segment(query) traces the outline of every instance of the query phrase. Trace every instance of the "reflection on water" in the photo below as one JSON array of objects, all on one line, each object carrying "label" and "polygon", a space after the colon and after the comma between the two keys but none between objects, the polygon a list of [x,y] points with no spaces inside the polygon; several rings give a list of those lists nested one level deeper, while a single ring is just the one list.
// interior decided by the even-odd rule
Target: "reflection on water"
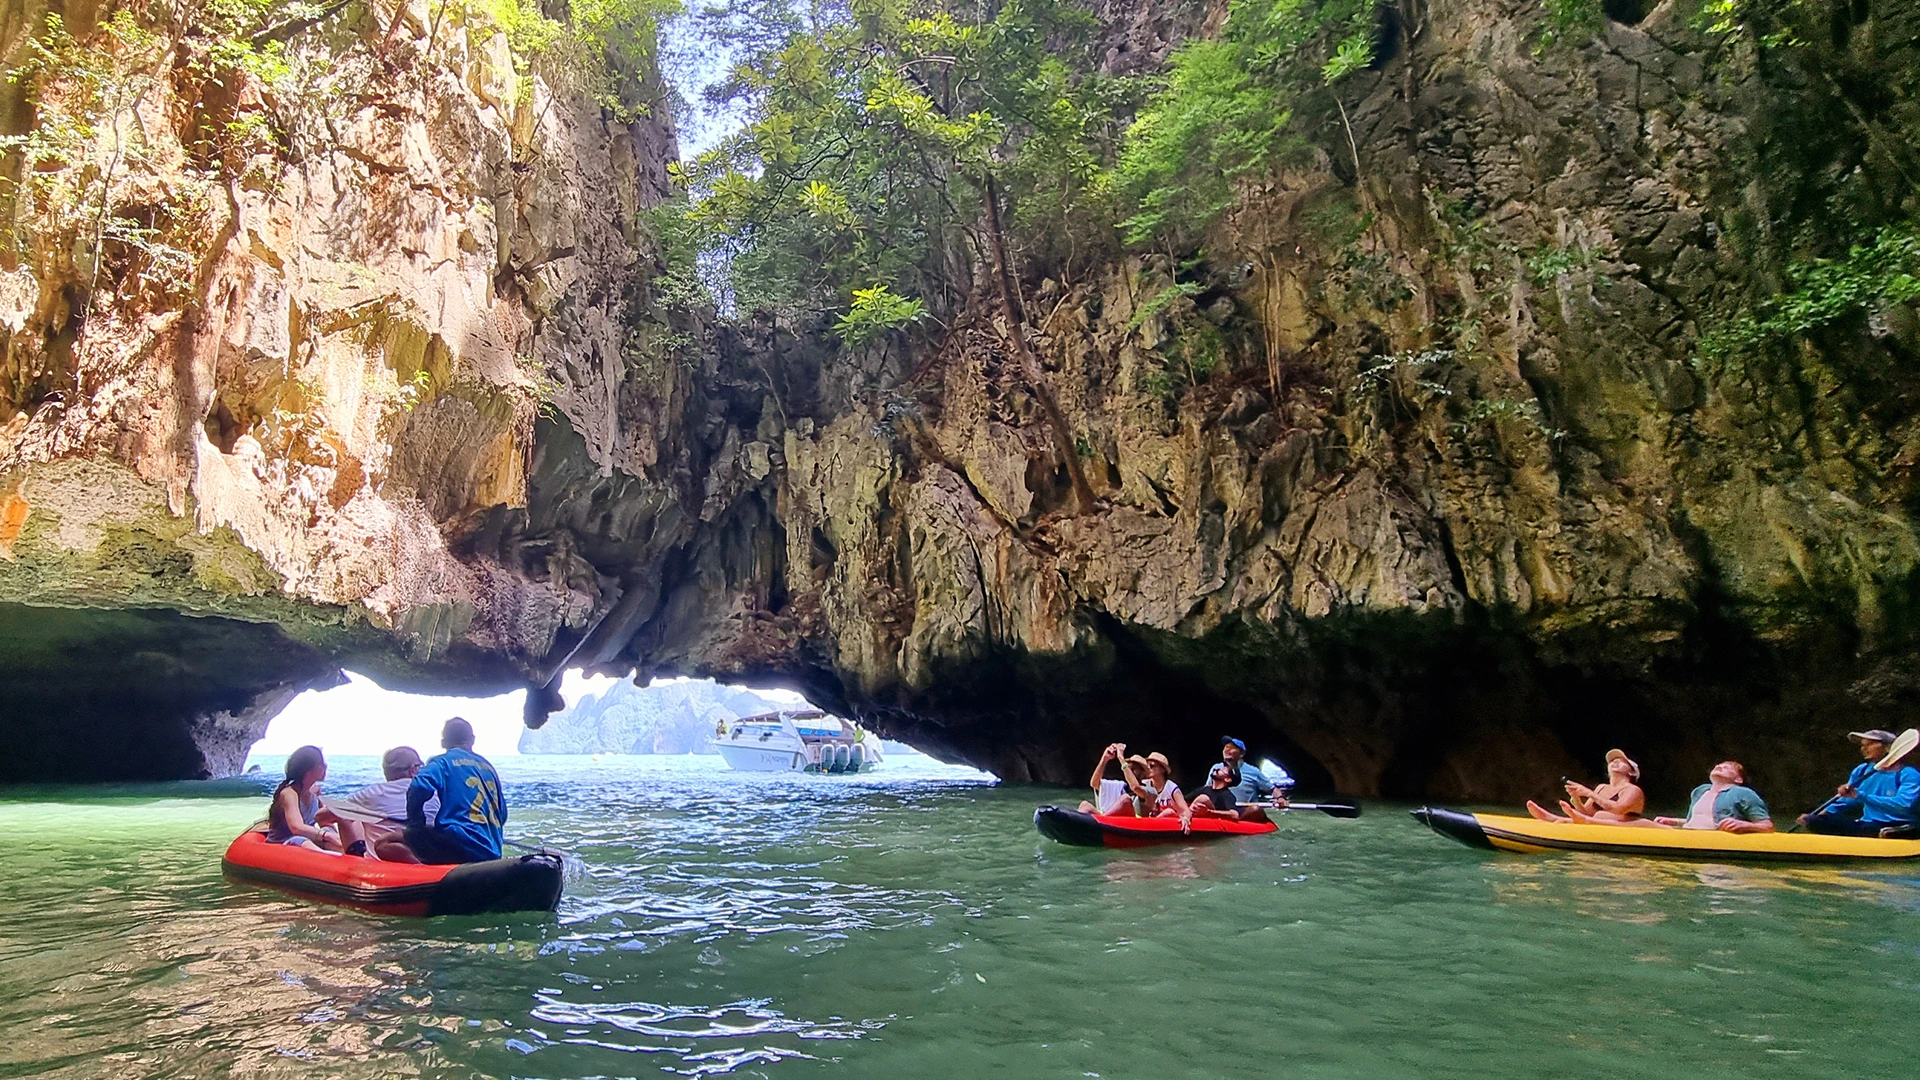
[{"label": "reflection on water", "polygon": [[[1288,815],[1277,834],[1187,847],[1117,851],[1062,848],[1032,831],[1031,808],[1063,793],[986,786],[973,775],[926,765],[855,778],[748,777],[714,770],[712,760],[506,760],[511,836],[564,848],[582,861],[558,916],[397,921],[315,906],[222,881],[218,854],[264,805],[265,784],[0,792],[0,1076],[604,1077],[654,1075],[1211,1076],[1532,1078],[1587,1073],[1627,1077],[1807,1076],[1808,1062],[1845,1060],[1854,1077],[1910,1076],[1909,1048],[1880,1028],[1920,991],[1920,890],[1911,874],[1480,853],[1441,839],[1382,807],[1356,822]],[[335,762],[335,788],[370,777],[373,763]],[[1215,1069],[1223,1045],[1244,1068]],[[1236,1008],[1188,1009],[1227,994]]]},{"label": "reflection on water", "polygon": [[[1800,894],[1817,902],[1851,903],[1865,901],[1910,907],[1920,896],[1913,883],[1877,872],[1831,866],[1795,867],[1622,858],[1582,853],[1543,858],[1501,859],[1489,863],[1496,896],[1505,903],[1568,906],[1581,917],[1614,922],[1653,924],[1675,917],[1746,912],[1783,895]],[[1681,910],[1673,904],[1675,890],[1689,890],[1700,899],[1700,907]]]}]

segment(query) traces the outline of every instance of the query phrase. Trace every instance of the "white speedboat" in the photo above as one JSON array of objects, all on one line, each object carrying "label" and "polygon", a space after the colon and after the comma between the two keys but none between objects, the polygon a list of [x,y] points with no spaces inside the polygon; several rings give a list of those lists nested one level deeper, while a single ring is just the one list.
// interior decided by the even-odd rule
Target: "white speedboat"
[{"label": "white speedboat", "polygon": [[858,773],[872,770],[884,759],[878,739],[843,719],[810,709],[762,714],[722,723],[716,728],[714,745],[731,769],[746,771],[799,771],[817,773]]}]

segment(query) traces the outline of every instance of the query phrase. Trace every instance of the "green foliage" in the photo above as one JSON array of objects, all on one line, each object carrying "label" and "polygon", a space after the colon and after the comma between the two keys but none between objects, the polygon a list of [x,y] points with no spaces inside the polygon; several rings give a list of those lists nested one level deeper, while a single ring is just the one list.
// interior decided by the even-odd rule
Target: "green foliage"
[{"label": "green foliage", "polygon": [[651,280],[648,294],[667,310],[688,311],[712,307],[713,297],[700,273],[700,231],[689,216],[690,203],[683,194],[640,212],[640,225],[649,236],[663,266],[662,272]]},{"label": "green foliage", "polygon": [[1174,390],[1174,375],[1163,363],[1152,363],[1143,370],[1136,383],[1139,390],[1152,397],[1164,397]]},{"label": "green foliage", "polygon": [[1698,29],[1732,39],[1745,38],[1764,48],[1779,48],[1809,44],[1808,21],[1826,16],[1818,0],[1701,0],[1694,21]]},{"label": "green foliage", "polygon": [[1147,322],[1166,313],[1169,308],[1181,299],[1190,297],[1205,291],[1205,287],[1198,282],[1177,282],[1156,293],[1136,309],[1128,324],[1128,331],[1137,330]]},{"label": "green foliage", "polygon": [[1482,398],[1472,401],[1459,424],[1464,428],[1476,424],[1491,424],[1497,429],[1502,425],[1514,425],[1523,429],[1530,428],[1551,443],[1557,444],[1568,438],[1569,432],[1548,424],[1537,401],[1506,398]]},{"label": "green foliage", "polygon": [[1564,275],[1591,268],[1598,262],[1600,253],[1594,248],[1577,244],[1570,246],[1548,246],[1538,249],[1526,258],[1527,276],[1537,287],[1550,287]]},{"label": "green foliage", "polygon": [[191,15],[195,25],[206,33],[210,42],[202,64],[215,77],[234,70],[243,71],[265,87],[277,87],[289,81],[293,75],[286,42],[274,38],[255,43],[253,35],[265,28],[292,20],[317,17],[324,9],[317,3],[286,3],[281,0],[201,0]]},{"label": "green foliage", "polygon": [[568,0],[565,19],[549,18],[539,0],[476,0],[507,37],[517,59],[537,73],[558,93],[580,93],[591,97],[620,120],[633,120],[650,113],[651,103],[636,96],[639,70],[651,63],[660,22],[684,10],[679,0]]},{"label": "green foliage", "polygon": [[1874,309],[1920,299],[1920,233],[1912,223],[1882,228],[1867,242],[1854,245],[1844,257],[1807,259],[1790,265],[1787,272],[1788,290],[1751,313],[1740,315],[1702,339],[1701,354],[1711,359],[1750,352],[1866,313]]},{"label": "green foliage", "polygon": [[1173,341],[1173,353],[1184,364],[1190,382],[1197,384],[1204,381],[1224,364],[1226,356],[1226,344],[1219,330],[1210,324],[1196,321],[1182,328]]},{"label": "green foliage", "polygon": [[[26,40],[24,61],[5,72],[8,83],[25,86],[35,109],[35,124],[27,134],[0,138],[0,150],[19,156],[18,180],[8,180],[0,191],[14,252],[70,261],[74,271],[87,280],[97,278],[110,251],[124,258],[122,288],[131,293],[150,285],[177,285],[194,264],[174,226],[193,226],[159,208],[137,216],[122,216],[122,190],[129,172],[145,165],[151,149],[137,112],[142,101],[159,88],[160,61],[169,45],[166,39],[122,8],[86,41],[76,40],[58,15],[47,15],[40,35]],[[191,191],[179,210],[194,209]]]},{"label": "green foliage", "polygon": [[411,378],[401,383],[398,388],[398,397],[402,410],[409,413],[433,396],[433,373],[424,367],[414,372]]},{"label": "green foliage", "polygon": [[852,290],[852,304],[835,325],[835,331],[848,345],[857,347],[874,341],[889,331],[918,321],[925,313],[924,303],[917,299],[908,299],[895,294],[883,283],[870,288]]},{"label": "green foliage", "polygon": [[1219,36],[1188,41],[1175,52],[1159,88],[1130,128],[1114,174],[1114,185],[1134,210],[1122,223],[1128,244],[1189,244],[1236,200],[1241,184],[1312,145],[1311,137],[1294,123],[1296,113],[1341,80],[1373,62],[1374,5],[1370,0],[1234,0]]},{"label": "green foliage", "polygon": [[1555,45],[1582,42],[1597,34],[1604,28],[1605,16],[1600,0],[1542,0],[1541,6],[1546,15],[1545,26],[1539,40],[1539,49],[1544,49]]},{"label": "green foliage", "polygon": [[[972,291],[971,271],[984,248],[977,235],[990,176],[1023,194],[1014,207],[1015,223],[1065,220],[1097,182],[1100,159],[1097,135],[1111,125],[1112,85],[1074,74],[1094,68],[1085,46],[1091,19],[1076,3],[1012,0],[991,12],[910,0],[853,0],[844,10],[816,9],[804,20],[788,5],[729,8],[730,32],[748,53],[724,92],[745,104],[750,120],[743,132],[693,162],[681,174],[694,196],[691,212],[717,276],[722,307],[808,318],[840,310],[857,285],[918,301],[926,311],[949,308]],[[863,313],[847,312],[840,325],[859,334],[892,308],[878,295]]]}]

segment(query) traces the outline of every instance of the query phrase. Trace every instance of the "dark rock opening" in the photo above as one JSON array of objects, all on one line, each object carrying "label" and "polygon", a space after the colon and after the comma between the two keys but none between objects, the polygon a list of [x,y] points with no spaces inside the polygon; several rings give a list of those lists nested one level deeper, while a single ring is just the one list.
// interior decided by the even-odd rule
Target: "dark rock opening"
[{"label": "dark rock opening", "polygon": [[0,781],[138,780],[216,777],[238,773],[250,746],[264,733],[268,721],[302,690],[341,682],[338,668],[311,648],[290,638],[276,626],[214,617],[190,617],[169,611],[62,609],[0,603],[0,655],[6,656],[6,678],[0,681],[0,739],[8,749],[0,758]]},{"label": "dark rock opening", "polygon": [[1377,25],[1373,43],[1373,59],[1369,65],[1370,70],[1381,70],[1399,54],[1404,30],[1402,17],[1398,5],[1391,3],[1380,3],[1376,10]]},{"label": "dark rock opening", "polygon": [[1608,19],[1619,24],[1631,26],[1638,25],[1657,4],[1657,0],[1602,0],[1602,11]]}]

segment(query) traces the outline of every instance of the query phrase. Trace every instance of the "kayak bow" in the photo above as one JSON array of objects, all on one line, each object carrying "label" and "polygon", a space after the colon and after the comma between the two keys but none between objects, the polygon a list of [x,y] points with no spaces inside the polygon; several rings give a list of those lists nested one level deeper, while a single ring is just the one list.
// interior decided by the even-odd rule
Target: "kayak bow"
[{"label": "kayak bow", "polygon": [[1278,827],[1273,823],[1197,817],[1191,821],[1191,831],[1183,831],[1178,819],[1172,817],[1098,816],[1052,806],[1042,806],[1034,814],[1035,827],[1046,837],[1071,846],[1135,847],[1167,843],[1194,842],[1232,836],[1257,835],[1273,832]]},{"label": "kayak bow", "polygon": [[1410,814],[1438,833],[1472,847],[1530,854],[1557,851],[1573,851],[1653,857],[1722,861],[1824,862],[1828,861],[1908,859],[1920,857],[1920,840],[1899,840],[1774,832],[1737,834],[1711,830],[1695,830],[1546,822],[1527,817],[1469,813],[1423,806]]}]

